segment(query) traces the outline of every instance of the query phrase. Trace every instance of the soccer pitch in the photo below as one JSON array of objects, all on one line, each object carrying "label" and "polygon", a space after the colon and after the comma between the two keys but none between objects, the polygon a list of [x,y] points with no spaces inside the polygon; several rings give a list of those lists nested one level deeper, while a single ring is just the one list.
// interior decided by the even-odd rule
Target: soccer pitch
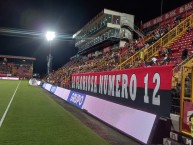
[{"label": "soccer pitch", "polygon": [[[0,80],[0,119],[2,123],[2,126],[0,126],[0,145],[108,145],[108,143],[94,132],[83,124],[81,122],[53,100],[49,96],[48,94],[43,91],[40,87],[29,86],[27,81],[9,81]],[[10,103],[11,98],[14,100]],[[7,108],[7,113],[5,112]]]}]

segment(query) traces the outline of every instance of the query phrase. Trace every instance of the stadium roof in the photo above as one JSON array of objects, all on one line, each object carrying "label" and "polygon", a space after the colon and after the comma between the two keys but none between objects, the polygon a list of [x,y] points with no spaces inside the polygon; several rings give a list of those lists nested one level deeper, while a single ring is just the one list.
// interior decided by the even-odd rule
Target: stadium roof
[{"label": "stadium roof", "polygon": [[18,59],[31,60],[35,61],[36,59],[37,58],[29,57],[22,56],[18,56],[4,55],[0,55],[0,58],[7,58]]},{"label": "stadium roof", "polygon": [[[85,25],[77,32],[73,35],[73,39],[74,38],[78,35],[81,33],[79,32],[81,32],[91,24],[93,24],[97,19],[105,14],[109,14],[118,16],[122,16],[122,15],[127,13],[124,13],[112,10],[104,8],[104,9],[93,18]],[[128,14],[126,15],[130,15],[133,16],[135,15]]]}]

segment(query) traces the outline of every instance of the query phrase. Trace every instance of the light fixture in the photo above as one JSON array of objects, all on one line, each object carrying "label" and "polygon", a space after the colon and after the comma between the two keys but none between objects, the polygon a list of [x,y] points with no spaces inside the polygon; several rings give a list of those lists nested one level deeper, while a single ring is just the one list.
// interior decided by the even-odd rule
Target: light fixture
[{"label": "light fixture", "polygon": [[46,37],[48,41],[52,41],[55,37],[55,32],[49,31],[46,33]]}]

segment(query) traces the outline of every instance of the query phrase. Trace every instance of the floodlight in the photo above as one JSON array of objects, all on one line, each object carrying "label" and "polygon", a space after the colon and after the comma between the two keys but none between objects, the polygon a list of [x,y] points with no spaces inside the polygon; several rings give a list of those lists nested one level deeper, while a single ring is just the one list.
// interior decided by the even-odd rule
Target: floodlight
[{"label": "floodlight", "polygon": [[46,33],[46,37],[48,41],[52,41],[55,37],[55,32],[49,31]]}]

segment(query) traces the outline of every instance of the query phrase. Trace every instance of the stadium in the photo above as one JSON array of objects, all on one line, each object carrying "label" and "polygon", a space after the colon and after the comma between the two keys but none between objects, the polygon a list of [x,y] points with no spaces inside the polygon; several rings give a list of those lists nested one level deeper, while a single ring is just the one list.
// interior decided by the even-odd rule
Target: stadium
[{"label": "stadium", "polygon": [[136,145],[140,144],[157,145],[193,145],[193,53],[193,0],[162,14],[144,23],[141,23],[140,28],[136,27],[134,15],[116,11],[105,8],[76,32],[71,36],[77,51],[76,55],[71,56],[70,60],[61,67],[53,71],[53,59],[51,48],[55,33],[51,32],[47,33],[47,37],[50,47],[49,53],[46,64],[47,70],[47,74],[42,77],[37,73],[34,72],[34,64],[39,60],[32,56],[8,55],[0,55],[0,145],[86,145]]}]

